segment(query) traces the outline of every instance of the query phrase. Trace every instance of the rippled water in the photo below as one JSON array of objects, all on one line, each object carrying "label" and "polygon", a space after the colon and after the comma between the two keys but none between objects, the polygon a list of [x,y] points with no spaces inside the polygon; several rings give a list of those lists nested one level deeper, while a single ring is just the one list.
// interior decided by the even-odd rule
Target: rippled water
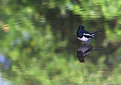
[{"label": "rippled water", "polygon": [[[78,9],[80,8],[76,3],[81,1],[73,2],[69,4],[62,6],[63,2],[61,3],[54,3],[50,2],[49,8],[48,6],[48,2],[38,1],[26,3],[26,0],[23,1],[19,0],[18,3],[19,5],[14,4],[10,4],[6,5],[7,1],[2,4],[0,9],[4,9],[0,13],[0,43],[1,47],[0,52],[0,85],[81,85],[121,85],[120,79],[121,79],[120,75],[121,63],[120,65],[121,57],[121,53],[120,44],[121,40],[120,37],[121,33],[120,28],[120,18],[116,18],[120,16],[120,14],[117,14],[117,17],[110,18],[114,15],[107,16],[109,15],[107,12],[102,15],[97,12],[91,11],[88,10],[89,14],[88,14],[83,10],[79,11]],[[91,40],[91,44],[87,46],[77,39],[76,32],[79,25],[84,25],[86,30],[90,32],[94,32],[99,30],[103,31],[101,33],[96,35],[94,39]],[[104,3],[102,6],[103,10],[101,11],[103,12],[108,9],[103,7]],[[91,1],[89,7],[92,7]],[[24,7],[24,5],[29,5],[28,7]],[[96,7],[98,7],[98,2],[94,2],[97,3]],[[74,6],[76,8],[71,8]],[[108,3],[110,2],[105,2]],[[97,10],[99,9],[94,9]]]}]

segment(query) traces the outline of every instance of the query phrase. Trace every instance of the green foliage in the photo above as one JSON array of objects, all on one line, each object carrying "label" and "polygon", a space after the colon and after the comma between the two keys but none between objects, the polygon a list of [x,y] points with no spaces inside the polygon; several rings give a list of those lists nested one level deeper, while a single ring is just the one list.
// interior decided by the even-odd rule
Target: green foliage
[{"label": "green foliage", "polygon": [[[120,37],[121,33],[120,25],[121,23],[120,17],[121,13],[120,11],[121,1],[109,0],[59,0],[61,1],[55,0],[48,0],[50,1],[40,0],[35,1],[33,0],[13,0],[13,2],[10,0],[1,0],[0,3],[1,10],[0,13],[0,47],[1,45],[0,51],[4,56],[8,57],[12,60],[12,64],[8,72],[4,71],[2,73],[8,75],[8,79],[12,81],[14,85],[81,85],[79,84],[86,85],[101,85],[116,84],[120,84],[120,71],[121,65],[119,61],[121,59],[116,60],[117,57],[121,55],[120,51],[121,51],[120,45],[121,39]],[[93,45],[101,45],[105,52],[101,53],[97,51],[91,54],[89,54],[89,58],[85,57],[85,63],[81,63],[77,60],[76,55],[77,46],[75,40],[75,31],[78,25],[85,24],[87,29],[91,31],[99,30],[99,29],[103,28],[104,30],[100,37],[99,41],[93,41],[97,43]],[[111,67],[104,63],[108,59],[110,63],[114,65]],[[98,29],[95,27],[98,26]],[[79,17],[76,16],[79,15]],[[110,45],[111,42],[111,47]]]}]

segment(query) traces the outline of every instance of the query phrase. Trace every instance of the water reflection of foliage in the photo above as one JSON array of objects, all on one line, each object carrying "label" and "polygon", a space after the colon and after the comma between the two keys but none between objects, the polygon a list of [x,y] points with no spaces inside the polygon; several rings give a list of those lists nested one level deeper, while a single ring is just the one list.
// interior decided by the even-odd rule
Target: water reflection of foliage
[{"label": "water reflection of foliage", "polygon": [[[120,35],[121,35],[120,26],[121,21],[120,18],[120,0],[116,1],[108,0],[107,1],[103,0],[82,0],[84,1],[76,0],[71,2],[70,0],[59,0],[61,1],[51,0],[45,2],[45,0],[38,1],[30,0],[29,1],[25,0],[15,0],[12,2],[9,0],[1,0],[0,5],[2,8],[0,12],[0,27],[2,27],[0,31],[0,35],[1,43],[0,41],[1,49],[1,54],[8,56],[13,60],[13,65],[11,66],[11,70],[14,74],[14,78],[17,78],[16,83],[21,85],[25,82],[29,80],[33,80],[33,82],[38,82],[44,84],[75,84],[79,83],[84,84],[89,84],[93,83],[98,85],[103,84],[120,84],[120,69],[121,65],[119,61],[120,61],[120,56],[121,52],[120,45],[121,40]],[[76,50],[76,44],[78,44],[75,39],[76,39],[75,35],[76,29],[80,24],[84,24],[89,31],[93,31],[98,30],[103,28],[104,32],[96,38],[96,45],[101,46],[105,49],[102,53],[96,52],[90,55],[86,64],[80,64],[77,60],[74,54]],[[113,70],[108,68],[107,69],[106,65],[113,65]],[[109,64],[104,65],[104,61]],[[7,28],[3,26],[7,24]],[[118,58],[118,62],[114,59]],[[112,71],[110,76],[110,70]],[[104,75],[106,76],[104,79]]]}]

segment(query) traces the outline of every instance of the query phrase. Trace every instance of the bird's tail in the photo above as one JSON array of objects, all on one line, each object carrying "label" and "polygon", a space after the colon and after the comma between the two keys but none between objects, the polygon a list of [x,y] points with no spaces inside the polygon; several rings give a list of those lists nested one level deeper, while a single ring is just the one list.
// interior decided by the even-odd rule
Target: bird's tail
[{"label": "bird's tail", "polygon": [[101,31],[97,31],[92,33],[94,35],[98,33],[101,33]]}]

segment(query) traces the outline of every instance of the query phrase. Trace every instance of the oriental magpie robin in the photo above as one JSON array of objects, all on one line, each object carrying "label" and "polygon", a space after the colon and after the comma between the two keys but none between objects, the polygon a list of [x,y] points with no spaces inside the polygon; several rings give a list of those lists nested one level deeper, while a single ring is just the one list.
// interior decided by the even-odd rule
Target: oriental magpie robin
[{"label": "oriental magpie robin", "polygon": [[98,31],[91,33],[90,33],[85,30],[84,31],[84,26],[79,26],[77,32],[77,38],[83,42],[87,42],[91,39],[95,37],[93,36],[97,33],[100,33],[102,31]]}]

